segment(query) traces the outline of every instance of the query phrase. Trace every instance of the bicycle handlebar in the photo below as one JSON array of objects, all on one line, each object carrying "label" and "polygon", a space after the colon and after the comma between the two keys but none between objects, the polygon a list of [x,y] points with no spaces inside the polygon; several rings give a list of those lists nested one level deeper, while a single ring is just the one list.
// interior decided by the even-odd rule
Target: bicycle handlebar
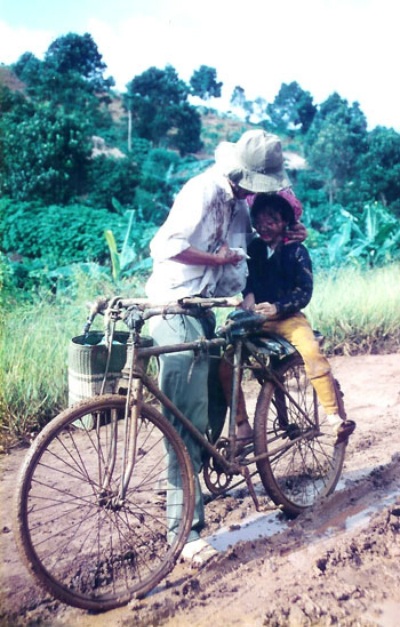
[{"label": "bicycle handlebar", "polygon": [[144,298],[125,298],[116,296],[110,299],[103,297],[99,297],[90,306],[89,314],[84,329],[84,334],[87,334],[94,319],[99,314],[118,319],[123,320],[133,311],[140,312],[140,319],[144,321],[156,315],[191,314],[190,309],[211,309],[215,307],[236,307],[240,304],[241,300],[235,297],[223,298],[219,297],[213,298],[205,298],[197,296],[187,297],[171,302],[164,304],[156,304]]}]

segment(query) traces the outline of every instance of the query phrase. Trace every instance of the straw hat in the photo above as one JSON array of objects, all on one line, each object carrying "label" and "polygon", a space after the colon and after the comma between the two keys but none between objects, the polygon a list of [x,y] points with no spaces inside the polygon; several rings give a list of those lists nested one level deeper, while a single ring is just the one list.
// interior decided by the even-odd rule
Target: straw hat
[{"label": "straw hat", "polygon": [[290,181],[283,167],[283,159],[281,143],[279,137],[261,130],[252,130],[244,133],[236,143],[226,142],[221,142],[215,151],[215,160],[217,165],[229,179],[243,189],[256,193],[261,192],[276,192],[290,186]]}]

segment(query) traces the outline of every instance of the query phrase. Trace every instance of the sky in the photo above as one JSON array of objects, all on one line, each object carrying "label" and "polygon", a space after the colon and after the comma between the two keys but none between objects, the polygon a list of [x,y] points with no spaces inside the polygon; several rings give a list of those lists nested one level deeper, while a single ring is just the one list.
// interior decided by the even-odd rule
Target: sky
[{"label": "sky", "polygon": [[249,101],[260,97],[272,103],[283,83],[297,82],[303,90],[310,92],[316,106],[336,92],[350,103],[358,102],[367,119],[369,130],[379,125],[400,131],[400,49],[398,0],[240,0],[103,0],[0,0],[0,63],[7,65],[16,61],[25,52],[31,52],[41,59],[51,43],[59,37],[71,33],[90,33],[107,67],[106,76],[113,76],[118,90],[125,91],[128,82],[152,66],[162,69],[168,64],[173,66],[181,79],[188,83],[194,71],[204,65],[216,68],[217,80],[223,82],[223,106],[228,107],[234,86],[242,86]]}]

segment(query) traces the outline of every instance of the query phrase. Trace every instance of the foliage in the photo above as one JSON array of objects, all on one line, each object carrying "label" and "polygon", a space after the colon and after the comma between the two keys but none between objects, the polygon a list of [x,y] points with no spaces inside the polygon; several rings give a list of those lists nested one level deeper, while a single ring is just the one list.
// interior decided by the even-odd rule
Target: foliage
[{"label": "foliage", "polygon": [[143,137],[153,142],[156,146],[176,148],[183,154],[197,151],[200,147],[200,136],[201,124],[199,115],[194,107],[188,104],[189,87],[179,79],[175,69],[168,64],[164,70],[152,67],[133,79],[128,86],[128,93],[126,97],[126,106],[132,117],[132,124],[136,135]]},{"label": "foliage", "polygon": [[303,90],[297,82],[294,81],[289,84],[282,83],[280,90],[272,103],[267,105],[266,111],[275,130],[286,132],[295,130],[299,128],[304,135],[310,127],[315,115],[317,111],[317,107],[313,103],[313,99],[310,93]]},{"label": "foliage", "polygon": [[350,106],[346,100],[341,98],[338,94],[332,94],[320,107],[314,118],[305,140],[305,152],[309,166],[322,178],[330,204],[340,199],[355,176],[359,157],[367,150],[367,125],[365,116],[360,110],[358,104],[354,103]]},{"label": "foliage", "polygon": [[[304,205],[304,219],[309,231],[308,243],[318,269],[333,264],[379,264],[398,257],[397,220],[400,214],[400,135],[392,129],[377,128],[368,133],[365,117],[357,103],[349,103],[335,92],[316,108],[312,96],[295,81],[283,85],[271,103],[260,97],[253,101],[247,100],[243,88],[236,86],[231,100],[236,112],[218,113],[204,107],[192,107],[187,100],[190,94],[217,97],[221,86],[212,67],[202,65],[193,75],[188,86],[171,65],[162,70],[153,67],[132,79],[125,94],[112,94],[112,79],[104,78],[106,66],[91,36],[69,33],[51,43],[42,61],[27,51],[12,67],[19,78],[10,79],[11,70],[0,72],[0,188],[4,198],[0,203],[0,242],[9,259],[12,281],[20,286],[32,287],[47,274],[51,284],[69,279],[77,266],[88,269],[110,264],[110,250],[104,237],[104,230],[112,232],[116,252],[122,252],[128,228],[128,245],[136,259],[123,267],[126,273],[146,272],[150,266],[149,242],[159,225],[165,220],[174,197],[184,182],[211,165],[216,145],[222,140],[235,142],[244,131],[255,127],[254,120],[259,119],[257,127],[279,133],[286,150],[306,156],[307,168],[289,172],[294,188]],[[101,142],[101,151],[96,147],[93,140]]]},{"label": "foliage", "polygon": [[129,245],[129,241],[135,215],[133,211],[129,211],[129,221],[122,247],[119,253],[113,230],[106,230],[104,234],[110,253],[113,280],[117,283],[123,275],[124,271],[136,260],[137,256],[135,252],[134,247]]},{"label": "foliage", "polygon": [[91,145],[88,140],[88,129],[83,117],[65,113],[62,108],[54,108],[45,104],[36,109],[34,113],[18,123],[12,123],[12,114],[6,114],[1,121],[0,130],[2,135],[4,168],[4,191],[16,200],[40,200],[46,203],[66,203],[83,191],[85,176],[91,152]]},{"label": "foliage", "polygon": [[[338,234],[339,244],[342,249],[347,250],[347,260],[360,262],[361,259],[370,267],[387,263],[400,258],[400,233],[398,220],[386,211],[383,206],[376,203],[372,205],[367,205],[360,220],[355,219],[352,215],[347,214],[348,221],[344,223]],[[331,248],[336,247],[336,234],[330,240]]]},{"label": "foliage", "polygon": [[86,91],[87,94],[99,92],[107,92],[114,83],[112,78],[104,78],[106,66],[91,35],[87,33],[81,35],[70,33],[54,40],[49,47],[45,54],[44,61],[40,61],[30,52],[24,53],[17,62],[13,65],[13,69],[18,77],[25,82],[31,95],[52,100],[59,99],[62,94],[67,92],[77,105],[77,96],[71,88],[73,83],[81,96],[81,91]]},{"label": "foliage", "polygon": [[246,100],[245,90],[239,85],[236,85],[233,90],[230,100],[230,103],[234,106],[240,107],[244,107]]},{"label": "foliage", "polygon": [[104,230],[111,228],[118,233],[125,231],[125,221],[123,217],[109,212],[104,209],[95,209],[82,205],[71,205],[64,207],[55,205],[43,206],[27,203],[13,203],[9,202],[3,214],[2,238],[1,245],[3,250],[15,253],[24,258],[33,260],[38,259],[42,261],[43,266],[49,270],[75,262],[95,261],[99,263],[105,263],[108,257],[106,244],[103,236]]},{"label": "foliage", "polygon": [[198,96],[202,99],[208,99],[212,97],[218,98],[221,97],[221,90],[223,83],[221,82],[217,82],[217,74],[215,68],[210,67],[202,64],[199,69],[194,72],[190,80],[190,85],[192,89],[192,94]]},{"label": "foliage", "polygon": [[383,127],[377,127],[368,134],[367,142],[368,151],[362,155],[359,161],[358,187],[362,196],[366,200],[374,200],[382,202],[386,207],[390,207],[394,214],[400,217],[400,134],[391,129],[387,129]]},{"label": "foliage", "polygon": [[113,212],[113,199],[115,199],[121,204],[127,207],[133,206],[135,190],[140,181],[140,170],[136,161],[130,157],[115,158],[104,155],[100,155],[89,162],[88,167],[88,189],[90,189],[90,194],[88,197],[88,202],[95,207],[103,207]]},{"label": "foliage", "polygon": [[398,220],[379,203],[366,204],[362,213],[356,216],[339,205],[327,206],[333,213],[326,213],[325,218],[330,228],[324,231],[313,229],[309,213],[306,209],[302,220],[308,225],[308,236],[306,243],[310,251],[315,267],[319,269],[324,269],[349,265],[357,265],[361,267],[381,266],[387,263],[400,259],[400,233]]},{"label": "foliage", "polygon": [[[67,404],[68,346],[72,337],[79,335],[87,315],[87,303],[100,295],[110,296],[115,295],[115,285],[102,277],[88,279],[86,275],[76,276],[76,289],[67,296],[43,292],[29,300],[15,301],[10,305],[6,305],[2,313],[3,332],[0,337],[0,437],[10,445],[19,440],[27,440],[53,416]],[[306,312],[314,328],[318,328],[326,337],[326,347],[328,354],[351,354],[400,350],[400,286],[398,281],[399,263],[366,271],[357,268],[335,269],[322,273],[317,273],[313,298]],[[118,283],[119,295],[143,296],[143,285],[131,280]],[[96,327],[101,328],[101,320]]]},{"label": "foliage", "polygon": [[3,115],[21,106],[25,103],[25,99],[22,93],[18,91],[12,91],[10,88],[0,82],[0,114]]},{"label": "foliage", "polygon": [[99,52],[95,43],[91,35],[88,32],[81,36],[74,33],[70,33],[55,40],[49,47],[45,56],[45,63],[57,74],[62,75],[71,72],[75,72],[85,79],[95,91],[103,91],[108,89],[113,83],[112,79],[105,79],[103,75],[107,66],[102,60],[102,56]]},{"label": "foliage", "polygon": [[174,193],[178,187],[175,180],[175,169],[180,160],[178,155],[173,151],[156,148],[146,154],[141,165],[141,175],[140,184],[136,187],[134,199],[135,215],[135,221],[132,228],[132,236],[136,251],[140,251],[138,258],[142,261],[145,257],[144,253],[148,248],[149,243],[157,228],[164,222],[173,200]]}]

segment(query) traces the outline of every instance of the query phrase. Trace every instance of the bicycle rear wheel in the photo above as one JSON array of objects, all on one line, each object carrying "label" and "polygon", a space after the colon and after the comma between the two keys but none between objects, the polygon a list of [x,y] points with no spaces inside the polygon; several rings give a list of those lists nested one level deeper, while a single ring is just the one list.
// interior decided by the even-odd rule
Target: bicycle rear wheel
[{"label": "bicycle rear wheel", "polygon": [[[124,458],[132,459],[132,453],[125,454],[125,396],[105,395],[83,402],[63,412],[44,428],[35,441],[26,460],[19,480],[16,507],[16,540],[23,559],[32,575],[55,597],[68,604],[85,609],[106,610],[126,604],[132,597],[141,597],[157,585],[172,569],[190,532],[194,506],[194,485],[192,464],[183,442],[167,420],[151,407],[144,405],[137,426],[134,467],[128,482],[125,498],[120,498],[120,480],[126,466]],[[177,459],[179,490],[174,490],[175,507],[181,507],[181,522],[174,539],[168,541],[168,529],[166,495],[170,484],[167,480],[170,455]],[[164,485],[160,485],[160,479],[165,479]]]},{"label": "bicycle rear wheel", "polygon": [[[257,468],[263,484],[271,499],[289,515],[296,515],[313,504],[320,498],[333,493],[341,474],[345,453],[345,444],[334,445],[336,439],[319,403],[312,385],[305,372],[303,361],[299,355],[293,355],[277,372],[285,390],[291,396],[292,401],[271,381],[264,382],[257,401],[254,426],[255,436],[255,451],[257,455],[268,453],[267,457],[258,461]],[[340,415],[345,418],[342,396],[335,380]]]}]

